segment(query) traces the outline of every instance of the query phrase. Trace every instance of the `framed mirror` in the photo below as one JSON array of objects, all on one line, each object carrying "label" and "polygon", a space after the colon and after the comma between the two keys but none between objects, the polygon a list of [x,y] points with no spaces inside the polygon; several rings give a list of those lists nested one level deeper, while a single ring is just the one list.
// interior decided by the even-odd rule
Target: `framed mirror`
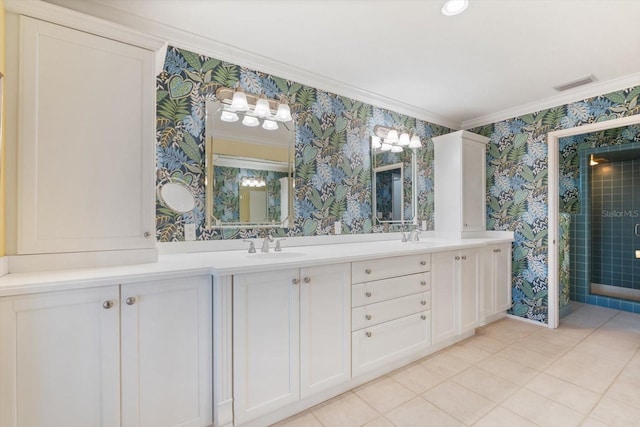
[{"label": "framed mirror", "polygon": [[378,224],[404,224],[415,223],[417,205],[416,194],[413,184],[416,180],[416,166],[415,149],[406,148],[400,152],[382,151],[378,149],[372,149],[372,169],[373,173],[372,182],[372,197],[373,217]]},{"label": "framed mirror", "polygon": [[[259,124],[265,121],[256,117],[250,112],[234,112],[235,118],[229,115],[229,106],[219,101],[208,101],[206,105],[206,198],[207,224],[208,228],[229,226],[236,227],[288,227],[293,221],[293,150],[294,134],[293,121],[285,122],[272,121],[268,126]],[[252,120],[244,119],[252,116]]]}]

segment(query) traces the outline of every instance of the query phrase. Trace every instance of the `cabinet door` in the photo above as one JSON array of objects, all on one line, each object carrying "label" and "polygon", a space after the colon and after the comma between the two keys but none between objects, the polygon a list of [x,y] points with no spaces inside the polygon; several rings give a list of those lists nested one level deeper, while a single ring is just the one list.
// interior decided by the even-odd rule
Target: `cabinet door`
[{"label": "cabinet door", "polygon": [[300,349],[301,397],[303,398],[349,380],[351,362],[350,323],[351,303],[350,298],[351,288],[351,267],[349,263],[301,269],[300,308]]},{"label": "cabinet door", "polygon": [[458,269],[459,277],[458,281],[459,297],[459,328],[458,333],[461,334],[474,329],[480,324],[480,318],[479,295],[483,272],[481,263],[482,255],[481,249],[467,249],[460,251],[458,263],[459,267]]},{"label": "cabinet door", "polygon": [[154,186],[155,96],[154,57],[151,51],[72,29],[21,16],[20,25],[19,173],[18,206],[21,217],[18,233],[18,253],[23,254],[149,248],[154,247]]},{"label": "cabinet door", "polygon": [[234,423],[239,424],[299,400],[299,298],[298,269],[234,275],[233,318],[234,344]]},{"label": "cabinet door", "polygon": [[432,338],[434,344],[443,341],[456,335],[457,333],[457,322],[456,320],[458,311],[457,307],[458,303],[456,287],[458,262],[455,257],[458,255],[456,251],[432,253],[431,290],[432,288],[432,324],[433,328]]},{"label": "cabinet door", "polygon": [[212,405],[211,276],[199,276],[121,285],[122,344],[122,427],[202,427],[212,424]]},{"label": "cabinet door", "polygon": [[510,310],[512,303],[512,270],[511,243],[507,244],[502,244],[495,247],[496,252],[492,252],[493,258],[491,265],[493,272],[493,284],[495,291],[495,313]]},{"label": "cabinet door", "polygon": [[485,193],[486,189],[485,170],[486,166],[485,153],[485,147],[484,143],[476,142],[463,139],[462,144],[462,166],[461,170],[462,176],[462,231],[481,231],[485,230],[486,218],[486,206]]},{"label": "cabinet door", "polygon": [[0,425],[4,427],[85,427],[89,426],[116,427],[120,425],[119,291],[117,285],[91,289],[48,293],[15,297],[6,297],[0,300]]}]

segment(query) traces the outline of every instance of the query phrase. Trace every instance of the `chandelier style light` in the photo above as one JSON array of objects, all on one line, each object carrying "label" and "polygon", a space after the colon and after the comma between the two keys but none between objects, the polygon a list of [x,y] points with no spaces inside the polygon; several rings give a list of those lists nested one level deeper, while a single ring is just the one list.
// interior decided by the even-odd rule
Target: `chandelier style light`
[{"label": "chandelier style light", "polygon": [[406,148],[412,149],[421,147],[422,145],[421,141],[418,135],[414,131],[413,135],[406,131],[400,132],[398,130],[379,125],[374,126],[374,134],[371,138],[371,146],[374,151],[389,151],[397,153],[402,152]]},{"label": "chandelier style light", "polygon": [[259,96],[245,93],[240,87],[234,89],[226,87],[217,88],[216,96],[222,105],[221,120],[227,122],[234,122],[240,120],[239,114],[243,116],[242,121],[243,125],[251,127],[259,126],[262,119],[262,128],[269,130],[278,130],[278,122],[288,122],[292,121],[291,110],[289,105],[285,102],[267,98],[263,95]]}]

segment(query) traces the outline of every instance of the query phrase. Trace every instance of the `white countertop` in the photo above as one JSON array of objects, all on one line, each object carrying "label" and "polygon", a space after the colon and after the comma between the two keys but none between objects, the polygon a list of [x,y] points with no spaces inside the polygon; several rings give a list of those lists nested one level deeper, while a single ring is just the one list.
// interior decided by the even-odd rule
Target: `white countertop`
[{"label": "white countertop", "polygon": [[487,237],[457,240],[424,238],[419,242],[403,242],[396,240],[373,241],[353,243],[325,244],[309,246],[289,246],[283,245],[282,252],[261,253],[257,244],[258,252],[251,254],[245,249],[209,252],[198,252],[167,254],[159,256],[158,262],[152,263],[112,267],[75,269],[10,274],[0,277],[0,296],[6,296],[42,292],[65,290],[153,280],[161,277],[166,278],[202,274],[211,274],[216,276],[304,267],[385,257],[460,249],[468,247],[479,247],[493,244],[510,242],[514,239],[502,233],[487,233]]}]

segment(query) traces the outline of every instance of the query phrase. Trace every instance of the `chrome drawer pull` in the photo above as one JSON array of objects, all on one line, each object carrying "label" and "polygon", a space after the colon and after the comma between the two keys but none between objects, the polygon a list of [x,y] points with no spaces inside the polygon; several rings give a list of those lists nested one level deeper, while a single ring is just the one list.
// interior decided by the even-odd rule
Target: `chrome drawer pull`
[{"label": "chrome drawer pull", "polygon": [[305,277],[304,280],[304,282],[308,284],[309,283],[311,282],[311,278],[309,277]]},{"label": "chrome drawer pull", "polygon": [[419,283],[423,286],[426,286],[426,281],[422,281]]},{"label": "chrome drawer pull", "polygon": [[366,332],[366,334],[364,334],[368,337],[371,337],[372,335],[372,333],[370,332]]},{"label": "chrome drawer pull", "polygon": [[104,309],[109,309],[113,307],[113,302],[109,300],[105,301],[104,301],[102,306],[103,306]]},{"label": "chrome drawer pull", "polygon": [[420,265],[425,266],[426,265],[426,261],[425,260],[421,260],[423,261],[420,261]]},{"label": "chrome drawer pull", "polygon": [[366,292],[365,295],[367,297],[371,297],[372,295],[372,293],[370,292]]},{"label": "chrome drawer pull", "polygon": [[463,259],[461,260],[465,260],[468,258],[465,256],[460,257]]},{"label": "chrome drawer pull", "polygon": [[297,285],[301,282],[300,281],[298,278],[294,278],[293,280],[292,278],[292,284]]},{"label": "chrome drawer pull", "polygon": [[455,256],[455,260],[460,260],[460,256]]},{"label": "chrome drawer pull", "polygon": [[136,301],[136,298],[134,297],[127,297],[125,301],[127,305],[134,305]]},{"label": "chrome drawer pull", "polygon": [[365,314],[365,319],[367,320],[371,320],[371,315],[367,314],[366,316]]},{"label": "chrome drawer pull", "polygon": [[426,305],[426,301],[424,300],[423,300],[421,301],[421,305],[424,305],[422,306]]},{"label": "chrome drawer pull", "polygon": [[369,268],[368,267],[365,271],[366,274],[371,274],[372,270]]}]

